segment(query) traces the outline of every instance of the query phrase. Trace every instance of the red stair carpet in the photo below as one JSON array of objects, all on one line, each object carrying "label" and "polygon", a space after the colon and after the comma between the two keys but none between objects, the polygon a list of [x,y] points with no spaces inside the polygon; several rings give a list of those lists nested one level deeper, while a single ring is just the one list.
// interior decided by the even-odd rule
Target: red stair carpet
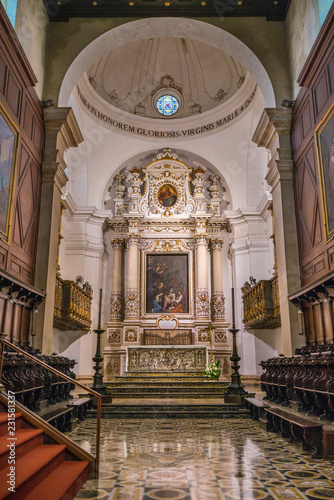
[{"label": "red stair carpet", "polygon": [[[24,422],[21,413],[15,413],[15,419],[8,419],[7,408],[3,406],[0,410],[0,499],[17,500],[72,500],[88,478],[88,461],[65,461],[65,454],[66,446],[55,444],[43,444],[44,434],[42,430],[38,429],[22,428]],[[15,420],[15,431],[11,436],[13,426]],[[9,490],[13,484],[15,492]],[[13,475],[14,469],[9,468],[16,467]]]}]

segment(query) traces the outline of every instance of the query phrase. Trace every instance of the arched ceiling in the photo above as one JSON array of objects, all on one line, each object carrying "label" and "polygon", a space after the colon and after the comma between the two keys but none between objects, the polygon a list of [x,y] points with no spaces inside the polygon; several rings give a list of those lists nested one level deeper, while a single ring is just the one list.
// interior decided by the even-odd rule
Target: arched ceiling
[{"label": "arched ceiling", "polygon": [[222,50],[197,40],[185,38],[150,38],[121,46],[105,54],[92,65],[86,73],[93,90],[104,100],[122,111],[150,118],[164,118],[157,110],[155,104],[158,97],[163,94],[171,94],[179,100],[180,106],[174,117],[180,118],[187,117],[208,111],[228,101],[243,85],[247,72],[245,68],[234,58],[227,54]]}]

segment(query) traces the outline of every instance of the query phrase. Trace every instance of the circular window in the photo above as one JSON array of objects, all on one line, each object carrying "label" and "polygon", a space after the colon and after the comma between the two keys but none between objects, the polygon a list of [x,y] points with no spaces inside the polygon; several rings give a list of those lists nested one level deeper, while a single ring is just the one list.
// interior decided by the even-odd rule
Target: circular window
[{"label": "circular window", "polygon": [[158,192],[158,199],[161,205],[165,207],[170,207],[174,205],[176,203],[177,199],[177,193],[176,189],[172,186],[168,184],[166,184],[161,187]]},{"label": "circular window", "polygon": [[172,95],[163,95],[157,99],[156,103],[156,107],[159,113],[165,116],[171,116],[177,112],[179,108],[179,102],[177,98]]}]

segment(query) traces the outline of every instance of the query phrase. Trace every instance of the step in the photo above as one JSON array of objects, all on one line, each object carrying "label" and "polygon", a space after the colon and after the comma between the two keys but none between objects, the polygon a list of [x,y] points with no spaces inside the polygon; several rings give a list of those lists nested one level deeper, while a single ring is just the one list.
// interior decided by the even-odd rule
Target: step
[{"label": "step", "polygon": [[[16,460],[15,469],[15,482],[16,486],[14,495],[8,489],[7,479],[0,482],[0,498],[3,499],[10,496],[10,500],[14,500],[25,499],[25,495],[31,490],[31,488],[41,481],[59,465],[64,461],[66,445],[42,445],[37,447],[33,450]],[[9,465],[1,471],[1,476],[6,478],[9,471]]]},{"label": "step", "polygon": [[26,453],[43,444],[43,431],[39,429],[19,429],[13,437],[9,436],[0,436],[0,470],[4,469],[8,463],[8,459],[10,455],[10,448],[7,446],[11,443],[15,443],[15,460],[17,460]]},{"label": "step", "polygon": [[[7,411],[5,412],[0,412],[0,436],[7,434],[9,426],[8,423],[8,413]],[[15,430],[17,430],[21,427],[22,421],[22,414],[20,413],[15,413],[13,414],[9,414],[15,416]],[[13,418],[11,417],[10,421]]]},{"label": "step", "polygon": [[169,387],[192,388],[190,387],[196,388],[225,387],[229,386],[229,382],[207,381],[179,381],[171,380],[173,381],[161,380],[158,381],[154,380],[144,380],[136,381],[130,380],[128,381],[121,381],[113,383],[105,383],[108,389],[110,388],[125,387],[123,388],[132,387]]},{"label": "step", "polygon": [[[230,418],[249,417],[250,415],[243,405],[231,404],[184,404],[180,403],[168,404],[164,404],[151,403],[141,404],[137,402],[135,405],[131,404],[119,404],[103,405],[102,410],[102,417],[107,418],[124,418],[128,417],[139,418],[216,418]],[[89,416],[96,416],[96,410],[88,410]]]},{"label": "step", "polygon": [[113,398],[120,399],[137,399],[139,398],[150,399],[198,399],[203,401],[206,399],[220,399],[224,396],[224,392],[220,391],[216,393],[192,393],[186,392],[188,393],[168,392],[170,393],[162,392],[156,392],[150,393],[145,391],[139,392],[132,391],[130,392],[119,393],[117,392],[108,392],[108,395]]},{"label": "step", "polygon": [[25,495],[24,500],[60,500],[64,498],[73,498],[82,487],[88,478],[88,470],[89,462],[85,461],[66,461],[61,464],[35,487],[30,492]]}]

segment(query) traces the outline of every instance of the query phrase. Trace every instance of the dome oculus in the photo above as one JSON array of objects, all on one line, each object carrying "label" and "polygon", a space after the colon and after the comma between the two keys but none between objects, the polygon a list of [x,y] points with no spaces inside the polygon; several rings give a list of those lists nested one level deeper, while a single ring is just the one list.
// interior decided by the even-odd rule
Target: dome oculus
[{"label": "dome oculus", "polygon": [[178,110],[180,105],[178,99],[172,95],[165,94],[158,98],[156,102],[156,107],[159,113],[165,116],[171,116],[175,114]]}]

